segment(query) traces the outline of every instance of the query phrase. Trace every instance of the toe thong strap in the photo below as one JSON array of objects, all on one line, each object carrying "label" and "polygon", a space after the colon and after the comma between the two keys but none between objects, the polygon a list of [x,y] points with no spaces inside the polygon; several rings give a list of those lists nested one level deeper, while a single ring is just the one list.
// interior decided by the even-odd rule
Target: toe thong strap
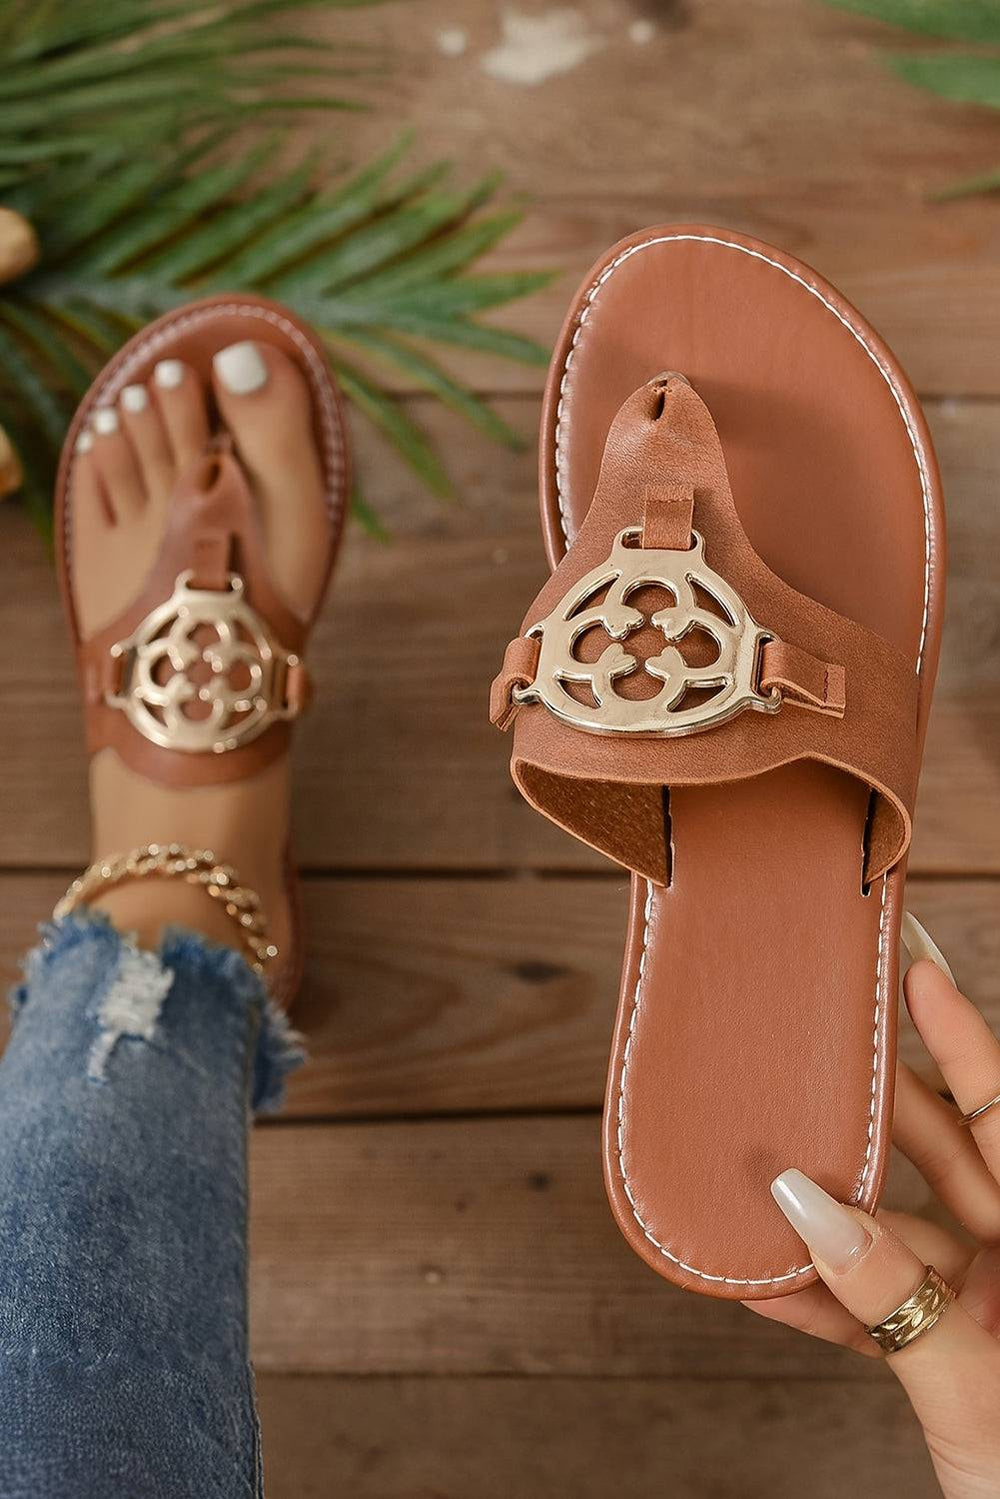
[{"label": "toe thong strap", "polygon": [[137,598],[124,614],[79,646],[89,752],[111,747],[139,774],[172,786],[200,785],[242,779],[278,757],[286,749],[290,722],[308,704],[309,677],[301,658],[306,629],[279,596],[271,579],[262,534],[242,468],[225,446],[216,445],[181,474],[168,506],[169,519],[159,555]]},{"label": "toe thong strap", "polygon": [[503,729],[514,723],[512,775],[526,799],[568,831],[653,881],[665,882],[668,863],[662,808],[664,787],[737,781],[801,760],[822,760],[863,781],[873,793],[865,876],[874,880],[897,862],[908,848],[916,774],[917,679],[913,663],[880,636],[793,589],[768,568],[745,536],[734,504],[718,435],[706,407],[682,376],[652,380],[626,401],[611,427],[594,501],[576,539],[526,615],[519,638],[510,644],[491,696],[491,720]]}]

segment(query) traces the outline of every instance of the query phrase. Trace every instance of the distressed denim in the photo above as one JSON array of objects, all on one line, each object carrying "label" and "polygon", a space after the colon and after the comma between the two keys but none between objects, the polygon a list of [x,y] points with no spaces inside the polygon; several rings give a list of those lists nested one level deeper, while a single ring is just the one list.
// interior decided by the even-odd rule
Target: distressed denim
[{"label": "distressed denim", "polygon": [[269,1006],[262,985],[238,954],[181,931],[168,934],[158,955],[139,951],[102,920],[87,916],[52,925],[25,964],[25,982],[13,995],[15,1026],[0,1068],[0,1499],[258,1499],[262,1492],[259,1433],[247,1347],[246,1284],[246,1144],[251,1108],[277,1106],[283,1074],[301,1058],[282,1017]]}]

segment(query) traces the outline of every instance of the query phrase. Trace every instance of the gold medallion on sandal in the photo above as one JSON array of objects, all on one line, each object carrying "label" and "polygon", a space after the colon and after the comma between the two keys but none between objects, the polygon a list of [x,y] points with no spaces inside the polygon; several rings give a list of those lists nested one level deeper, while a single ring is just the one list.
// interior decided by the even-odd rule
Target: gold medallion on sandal
[{"label": "gold medallion on sandal", "polygon": [[[535,680],[512,694],[515,703],[540,703],[567,725],[597,734],[685,735],[714,727],[749,708],[773,714],[782,704],[778,689],[765,694],[756,690],[760,649],[772,636],[756,623],[737,593],[705,563],[703,537],[694,530],[692,548],[678,551],[641,548],[641,527],[628,527],[617,534],[610,557],[577,581],[551,613],[526,632],[541,641]],[[666,645],[660,653],[642,661],[623,646],[628,636],[647,623],[645,615],[627,602],[635,592],[649,586],[665,589],[675,602],[653,614],[648,622],[662,633]],[[693,631],[709,638],[718,652],[710,665],[692,665],[677,647]],[[616,683],[640,669],[661,684],[654,696],[624,699],[616,690]],[[580,661],[575,651],[585,632],[601,628],[612,641],[593,662]],[[696,589],[715,607],[701,606]],[[566,689],[569,685],[584,689],[580,696]]]},{"label": "gold medallion on sandal", "polygon": [[108,704],[123,711],[134,728],[157,746],[189,753],[225,752],[253,741],[276,721],[293,717],[296,711],[283,700],[288,668],[298,666],[298,657],[285,651],[274,639],[266,623],[245,599],[243,578],[231,573],[227,590],[209,590],[192,587],[190,571],[179,574],[171,597],[148,613],[129,637],[113,645],[110,653],[123,664],[120,690],[106,694]]}]

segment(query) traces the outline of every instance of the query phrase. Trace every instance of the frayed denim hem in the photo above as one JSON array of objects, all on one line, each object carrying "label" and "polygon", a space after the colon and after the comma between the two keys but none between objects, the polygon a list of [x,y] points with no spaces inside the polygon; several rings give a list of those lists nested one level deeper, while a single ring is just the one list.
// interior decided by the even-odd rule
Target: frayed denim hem
[{"label": "frayed denim hem", "polygon": [[139,949],[132,940],[118,932],[105,913],[84,910],[40,927],[40,942],[23,961],[24,979],[9,995],[14,1021],[29,1002],[33,986],[42,980],[47,969],[77,949],[115,977],[104,994],[100,1005],[101,1042],[92,1054],[88,1071],[93,1081],[102,1081],[104,1067],[119,1039],[126,1037],[151,1040],[162,1005],[168,1002],[175,974],[182,971],[186,982],[209,989],[222,985],[237,1003],[247,1007],[260,1018],[253,1063],[250,1100],[253,1113],[274,1113],[283,1105],[285,1078],[306,1061],[302,1039],[267,993],[264,984],[239,953],[188,929],[169,927],[157,953]]}]

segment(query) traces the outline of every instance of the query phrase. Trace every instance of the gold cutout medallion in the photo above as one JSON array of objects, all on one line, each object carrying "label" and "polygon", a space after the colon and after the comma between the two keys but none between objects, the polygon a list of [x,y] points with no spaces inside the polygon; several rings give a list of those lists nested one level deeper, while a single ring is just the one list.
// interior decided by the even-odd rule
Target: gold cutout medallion
[{"label": "gold cutout medallion", "polygon": [[[781,704],[779,691],[764,695],[755,689],[760,646],[772,636],[754,621],[737,593],[704,562],[704,538],[695,530],[691,549],[680,551],[641,548],[641,528],[629,527],[617,534],[610,557],[575,583],[554,610],[526,633],[541,640],[536,679],[527,687],[514,690],[514,702],[542,704],[565,724],[597,734],[683,735],[712,728],[748,708],[775,713]],[[627,603],[630,596],[645,586],[659,586],[673,595],[674,604],[653,614],[649,622],[663,634],[666,648],[643,663],[622,646],[627,637],[646,623],[645,615]],[[676,647],[693,629],[707,634],[719,649],[717,659],[707,666],[692,666]],[[614,688],[617,681],[641,668],[663,684],[654,696],[639,700],[622,698]],[[581,662],[574,653],[578,640],[595,625],[602,628],[612,641],[595,662]],[[594,704],[582,702],[565,689],[566,683],[581,684],[592,692]],[[719,613],[698,607],[695,584],[718,606]],[[685,708],[682,701],[694,690],[700,699]],[[588,608],[586,603],[604,590],[604,598]]]},{"label": "gold cutout medallion", "polygon": [[[190,571],[179,574],[171,597],[151,611],[130,636],[111,647],[112,656],[125,658],[121,691],[107,694],[107,703],[122,710],[138,733],[160,747],[191,753],[223,752],[253,741],[277,720],[295,716],[281,698],[287,668],[299,662],[274,641],[265,622],[245,600],[243,579],[237,574],[229,574],[229,589],[220,591],[192,588]],[[234,673],[244,679],[234,686]]]}]

